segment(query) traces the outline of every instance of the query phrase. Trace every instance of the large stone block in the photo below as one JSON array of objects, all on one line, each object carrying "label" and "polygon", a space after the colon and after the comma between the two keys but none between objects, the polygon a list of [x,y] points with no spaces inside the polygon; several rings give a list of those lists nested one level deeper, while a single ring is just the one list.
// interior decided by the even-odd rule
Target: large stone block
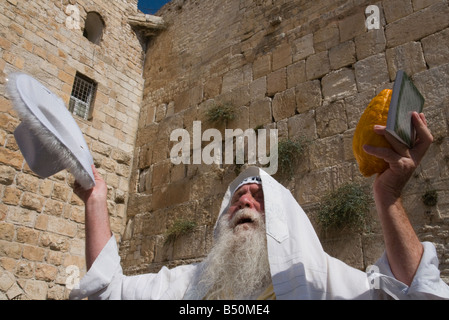
[{"label": "large stone block", "polygon": [[274,98],[272,103],[273,115],[274,120],[277,121],[287,118],[295,114],[296,107],[295,88],[291,88],[283,92],[276,94]]},{"label": "large stone block", "polygon": [[271,106],[272,102],[270,98],[266,98],[254,101],[250,104],[249,109],[249,128],[255,128],[261,125],[267,124],[272,122],[272,115]]},{"label": "large stone block", "polygon": [[257,79],[250,83],[249,88],[249,93],[251,101],[262,99],[264,98],[267,92],[267,84],[266,77],[262,77]]},{"label": "large stone block", "polygon": [[415,74],[413,78],[415,84],[420,91],[423,95],[426,100],[425,102],[425,106],[442,106],[446,105],[449,98],[449,88],[447,85],[449,82],[449,63]]},{"label": "large stone block", "polygon": [[354,14],[339,21],[338,25],[340,33],[340,42],[344,42],[353,38],[365,32],[366,31],[365,22],[365,15],[363,10],[360,10]]},{"label": "large stone block", "polygon": [[184,202],[188,201],[190,197],[190,193],[191,185],[190,181],[187,179],[175,182],[168,185],[162,186],[154,191],[152,200],[151,205],[151,210],[153,210],[170,207]]},{"label": "large stone block", "polygon": [[353,41],[348,41],[338,45],[334,47],[329,50],[329,56],[330,66],[332,70],[335,70],[347,66],[349,66],[356,62],[356,58],[355,45]]},{"label": "large stone block", "polygon": [[299,84],[296,88],[296,98],[297,112],[301,113],[308,110],[315,109],[321,105],[322,99],[321,86],[319,80],[314,80]]},{"label": "large stone block", "polygon": [[375,29],[367,31],[367,32],[355,37],[355,41],[357,57],[358,60],[362,60],[369,56],[374,55],[380,53],[384,51],[386,46],[386,41],[384,32],[383,28],[378,28],[380,29]]},{"label": "large stone block", "polygon": [[264,76],[268,75],[271,71],[271,56],[270,54],[266,54],[257,58],[256,59],[253,64],[253,75],[254,79],[257,79]]},{"label": "large stone block", "polygon": [[325,100],[329,100],[331,101],[340,99],[357,93],[357,88],[356,84],[353,70],[348,68],[345,68],[332,72],[323,77],[322,82],[322,92]]},{"label": "large stone block", "polygon": [[296,62],[302,60],[315,53],[314,46],[314,41],[313,34],[311,33],[307,35],[297,39],[293,41],[292,48],[293,62]]},{"label": "large stone block", "polygon": [[359,61],[354,64],[355,73],[358,90],[361,92],[369,89],[375,87],[377,87],[389,81],[389,77],[387,65],[384,52],[379,54],[375,55]]},{"label": "large stone block", "polygon": [[420,42],[410,42],[403,45],[398,46],[394,48],[386,50],[386,56],[388,67],[389,75],[392,82],[395,78],[398,70],[403,70],[410,76],[418,72],[423,71],[427,69],[426,63],[422,50]]},{"label": "large stone block", "polygon": [[375,88],[345,98],[346,111],[348,120],[348,128],[355,128],[359,121],[362,114],[368,105],[371,100],[375,97],[376,93]]},{"label": "large stone block", "polygon": [[323,138],[342,133],[348,129],[344,100],[339,100],[331,103],[325,102],[324,101],[323,105],[316,109],[316,113],[317,131],[318,137]]},{"label": "large stone block", "polygon": [[0,184],[5,185],[11,185],[13,182],[16,175],[16,170],[13,170],[15,169],[11,167],[6,165],[1,165],[0,168]]},{"label": "large stone block", "polygon": [[387,25],[385,31],[388,47],[393,47],[411,41],[415,41],[446,28],[449,24],[448,14],[449,16],[449,7],[447,3],[443,1],[414,13]]},{"label": "large stone block", "polygon": [[295,192],[294,191],[295,197],[301,205],[304,204],[317,203],[321,201],[321,197],[332,190],[332,186],[331,177],[332,174],[330,169],[326,168],[321,170],[314,170],[307,174],[297,179],[296,183]]},{"label": "large stone block", "polygon": [[429,36],[421,40],[425,58],[425,61],[430,68],[440,65],[444,64],[449,63],[449,27],[447,29]]},{"label": "large stone block", "polygon": [[382,5],[383,5],[384,15],[385,13],[385,18],[387,23],[391,23],[397,20],[413,13],[413,9],[412,5],[411,0],[392,0],[388,1],[384,1]]},{"label": "large stone block", "polygon": [[301,60],[287,67],[287,88],[291,88],[297,85],[306,81],[307,81],[306,72],[306,67],[305,60]]},{"label": "large stone block", "polygon": [[306,69],[307,79],[310,80],[320,78],[326,74],[330,71],[330,66],[328,54],[328,51],[322,51],[322,52],[309,56],[306,61]]},{"label": "large stone block", "polygon": [[314,141],[317,137],[317,133],[315,117],[315,110],[308,110],[310,111],[299,114],[293,116],[289,118],[287,122],[288,128],[288,138],[292,140],[299,139],[305,137],[309,141]]},{"label": "large stone block", "polygon": [[77,224],[73,222],[63,218],[61,218],[50,216],[48,222],[48,226],[47,230],[51,232],[54,232],[58,234],[73,237],[76,235],[77,231]]},{"label": "large stone block", "polygon": [[287,86],[287,81],[286,68],[282,68],[278,70],[267,75],[267,94],[268,96],[272,96],[277,93],[285,90]]},{"label": "large stone block", "polygon": [[363,248],[362,243],[360,235],[354,235],[349,238],[345,232],[345,236],[341,236],[336,239],[334,238],[328,241],[324,240],[323,243],[323,247],[328,254],[339,259],[355,268],[360,269],[364,269]]},{"label": "large stone block", "polygon": [[316,52],[326,51],[332,47],[338,45],[340,41],[339,33],[339,29],[337,24],[334,23],[320,29],[313,34],[313,43],[315,51]]},{"label": "large stone block", "polygon": [[291,64],[292,62],[292,49],[290,44],[288,43],[284,43],[272,51],[272,56],[273,62],[272,66],[274,71],[287,66]]}]

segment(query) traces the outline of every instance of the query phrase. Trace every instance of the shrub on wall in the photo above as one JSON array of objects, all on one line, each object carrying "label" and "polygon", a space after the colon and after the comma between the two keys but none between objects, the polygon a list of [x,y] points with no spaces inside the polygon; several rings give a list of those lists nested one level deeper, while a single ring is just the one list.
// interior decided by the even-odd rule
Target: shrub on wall
[{"label": "shrub on wall", "polygon": [[318,213],[318,220],[325,230],[330,229],[338,230],[346,228],[357,229],[364,229],[366,225],[371,203],[371,198],[363,189],[360,185],[349,183],[342,186],[336,190],[324,196],[320,204],[320,209]]}]

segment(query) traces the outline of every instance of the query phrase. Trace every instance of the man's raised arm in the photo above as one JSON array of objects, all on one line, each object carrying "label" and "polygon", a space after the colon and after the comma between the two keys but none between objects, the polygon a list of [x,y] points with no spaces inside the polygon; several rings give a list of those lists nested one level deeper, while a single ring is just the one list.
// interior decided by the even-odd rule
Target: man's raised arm
[{"label": "man's raised arm", "polygon": [[364,150],[368,153],[383,159],[389,164],[389,168],[377,176],[373,186],[374,197],[383,232],[387,256],[391,270],[397,279],[406,284],[410,285],[418,268],[423,252],[423,247],[414,230],[402,205],[401,194],[404,187],[421,161],[433,141],[433,138],[428,128],[424,115],[415,112],[411,117],[416,130],[417,138],[413,148],[409,149],[388,134],[383,126],[375,126],[374,131],[378,134],[384,135],[391,145],[393,149],[364,146]]},{"label": "man's raised arm", "polygon": [[107,186],[105,182],[97,171],[93,165],[92,168],[96,184],[95,187],[89,190],[84,190],[76,181],[74,187],[74,191],[85,204],[85,222],[86,244],[86,260],[87,270],[89,270],[96,258],[109,240],[111,238],[112,234],[110,227],[109,216],[107,208]]}]

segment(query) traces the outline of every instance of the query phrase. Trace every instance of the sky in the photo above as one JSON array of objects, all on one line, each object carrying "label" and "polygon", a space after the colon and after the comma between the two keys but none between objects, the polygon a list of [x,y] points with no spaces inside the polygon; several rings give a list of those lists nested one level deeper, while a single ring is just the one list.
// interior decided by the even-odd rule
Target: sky
[{"label": "sky", "polygon": [[169,0],[138,0],[138,8],[143,12],[147,14],[154,14],[165,4],[171,1]]}]

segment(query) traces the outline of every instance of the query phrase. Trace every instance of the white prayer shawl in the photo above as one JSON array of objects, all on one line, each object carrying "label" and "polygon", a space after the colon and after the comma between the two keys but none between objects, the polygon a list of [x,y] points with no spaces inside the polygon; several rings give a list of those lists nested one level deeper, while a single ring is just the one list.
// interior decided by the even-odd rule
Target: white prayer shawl
[{"label": "white prayer shawl", "polygon": [[[424,253],[414,279],[410,287],[396,280],[391,272],[385,253],[368,273],[355,269],[325,253],[315,232],[307,216],[288,190],[261,169],[251,166],[230,184],[222,202],[219,218],[227,211],[233,191],[244,178],[257,175],[261,177],[264,194],[267,240],[270,267],[274,291],[277,299],[377,299],[381,298],[410,299],[425,299],[432,298],[449,299],[449,288],[440,278],[435,247],[431,243],[423,242]],[[148,274],[133,276],[123,276],[115,238],[111,238],[79,284],[71,291],[70,299],[82,299],[86,297],[93,299],[196,299],[195,290],[201,264],[195,264],[176,267],[170,270],[164,267],[156,274]]]}]

